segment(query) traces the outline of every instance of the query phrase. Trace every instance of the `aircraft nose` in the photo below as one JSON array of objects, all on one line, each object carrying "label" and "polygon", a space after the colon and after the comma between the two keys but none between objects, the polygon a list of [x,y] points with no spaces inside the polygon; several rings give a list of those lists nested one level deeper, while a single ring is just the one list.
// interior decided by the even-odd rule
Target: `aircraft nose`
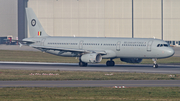
[{"label": "aircraft nose", "polygon": [[167,56],[171,57],[172,56],[175,54],[175,51],[171,48],[167,49],[166,52]]}]

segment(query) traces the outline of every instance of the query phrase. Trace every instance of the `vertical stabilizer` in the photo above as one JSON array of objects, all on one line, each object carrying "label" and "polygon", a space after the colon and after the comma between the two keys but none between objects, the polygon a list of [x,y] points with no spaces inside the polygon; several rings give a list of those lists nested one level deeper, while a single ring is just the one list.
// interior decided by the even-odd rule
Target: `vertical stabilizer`
[{"label": "vertical stabilizer", "polygon": [[28,24],[29,29],[30,37],[36,37],[49,36],[48,34],[47,36],[47,34],[43,28],[37,17],[32,9],[33,8],[26,8],[26,12]]}]

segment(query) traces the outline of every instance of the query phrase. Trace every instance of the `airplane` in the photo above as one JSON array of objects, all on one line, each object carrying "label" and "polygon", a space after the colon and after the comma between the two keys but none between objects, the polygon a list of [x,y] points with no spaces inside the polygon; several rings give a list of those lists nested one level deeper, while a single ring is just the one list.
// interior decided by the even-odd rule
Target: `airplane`
[{"label": "airplane", "polygon": [[[41,50],[41,51],[60,56],[69,57],[79,57],[79,66],[80,66],[84,67],[88,65],[88,63],[100,63],[102,59],[109,59],[106,63],[107,66],[114,66],[115,64],[116,63],[112,60],[119,57],[121,61],[129,63],[139,63],[144,59],[151,59],[154,61],[153,66],[154,68],[158,68],[157,59],[167,58],[173,56],[175,52],[174,51],[168,44],[168,43],[164,41],[159,39],[149,38],[124,38],[102,37],[66,37],[50,36],[46,33],[37,17],[32,9],[33,8],[26,8],[26,12],[28,25],[29,26],[30,38],[26,38],[22,40],[23,44]],[[20,45],[22,45],[21,42]]]}]

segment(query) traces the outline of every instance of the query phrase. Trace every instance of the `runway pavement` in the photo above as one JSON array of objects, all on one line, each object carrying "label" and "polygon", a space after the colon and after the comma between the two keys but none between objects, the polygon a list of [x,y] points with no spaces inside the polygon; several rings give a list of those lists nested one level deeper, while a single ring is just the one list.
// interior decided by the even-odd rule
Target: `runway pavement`
[{"label": "runway pavement", "polygon": [[118,65],[118,64],[113,67],[108,67],[104,64],[91,64],[86,67],[78,67],[80,66],[76,63],[52,63],[34,62],[0,62],[0,69],[14,69],[31,70],[56,70],[73,71],[94,71],[111,72],[129,72],[146,73],[157,73],[174,74],[180,74],[180,65],[159,65],[159,68],[154,68],[153,69],[152,64],[138,64],[124,65],[126,64]]},{"label": "runway pavement", "polygon": [[0,81],[0,87],[113,87],[117,86],[118,87],[150,87],[180,87],[180,80],[72,80],[70,81]]}]

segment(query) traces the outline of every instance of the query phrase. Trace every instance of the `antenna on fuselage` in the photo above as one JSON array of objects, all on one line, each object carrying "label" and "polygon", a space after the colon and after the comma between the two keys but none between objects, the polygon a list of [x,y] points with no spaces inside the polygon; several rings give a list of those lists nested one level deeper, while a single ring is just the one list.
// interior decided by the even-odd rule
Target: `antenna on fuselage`
[{"label": "antenna on fuselage", "polygon": [[155,40],[155,36],[153,36],[154,38]]}]

